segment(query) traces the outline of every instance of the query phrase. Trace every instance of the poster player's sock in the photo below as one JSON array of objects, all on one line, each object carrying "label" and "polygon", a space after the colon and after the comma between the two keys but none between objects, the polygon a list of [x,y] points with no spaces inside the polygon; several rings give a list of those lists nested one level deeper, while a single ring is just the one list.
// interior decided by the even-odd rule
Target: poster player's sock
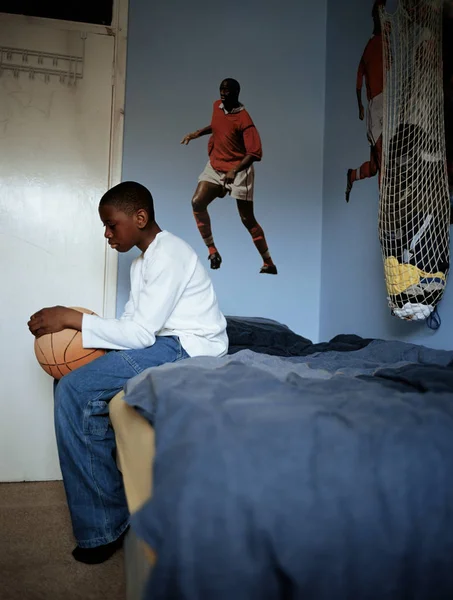
[{"label": "poster player's sock", "polygon": [[263,265],[260,271],[262,273],[277,274],[277,269],[271,258],[270,254],[263,230],[261,226],[257,222],[249,231],[252,237],[254,243],[263,260]]},{"label": "poster player's sock", "polygon": [[214,246],[214,243],[212,234],[211,223],[208,211],[206,210],[193,210],[193,214],[199,231],[202,238],[206,246],[209,248]]}]

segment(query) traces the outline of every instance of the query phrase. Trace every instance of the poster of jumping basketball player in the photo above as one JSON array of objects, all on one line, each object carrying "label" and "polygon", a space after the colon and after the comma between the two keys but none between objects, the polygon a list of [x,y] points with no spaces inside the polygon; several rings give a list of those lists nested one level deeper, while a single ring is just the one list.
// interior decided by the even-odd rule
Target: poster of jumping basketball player
[{"label": "poster of jumping basketball player", "polygon": [[[367,43],[360,59],[357,71],[356,90],[359,119],[363,121],[366,116],[366,133],[370,147],[370,158],[358,168],[350,168],[347,172],[346,202],[349,202],[351,192],[354,182],[373,177],[380,173],[382,150],[383,113],[383,45],[379,11],[380,7],[386,5],[386,0],[375,0],[372,9],[371,14],[373,25],[372,35]],[[365,83],[367,108],[365,112],[362,91]]]}]

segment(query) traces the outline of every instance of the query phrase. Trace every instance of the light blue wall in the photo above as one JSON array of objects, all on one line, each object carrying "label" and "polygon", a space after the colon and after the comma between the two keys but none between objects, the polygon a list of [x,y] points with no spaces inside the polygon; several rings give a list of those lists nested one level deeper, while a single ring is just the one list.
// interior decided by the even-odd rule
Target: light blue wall
[{"label": "light blue wall", "polygon": [[[246,104],[261,134],[264,152],[263,161],[256,166],[256,216],[264,228],[273,258],[279,269],[279,276],[259,275],[261,260],[237,214],[235,204],[229,197],[215,202],[211,210],[214,236],[224,261],[219,272],[210,271],[224,314],[262,316],[278,319],[308,337],[317,340],[319,329],[325,64],[326,0],[283,0],[275,2],[229,0],[228,4],[204,0],[170,0],[164,1],[130,0],[123,178],[137,180],[148,186],[154,195],[158,223],[189,242],[207,265],[207,254],[193,219],[190,202],[197,178],[207,159],[206,137],[184,147],[179,144],[184,134],[210,123],[212,103],[218,96],[218,85],[224,77],[236,77],[242,84],[241,100]],[[120,257],[118,303],[118,312],[122,311],[129,286],[130,255]]]},{"label": "light blue wall", "polygon": [[355,93],[356,69],[366,43],[372,32],[371,8],[372,0],[347,0],[343,2],[328,0],[325,139],[324,144],[324,188],[322,270],[320,328],[320,339],[328,339],[339,333],[356,333],[365,337],[376,337],[414,342],[437,348],[453,349],[453,281],[448,284],[446,293],[439,307],[442,325],[438,332],[432,332],[426,325],[403,322],[391,316],[387,304],[382,262],[377,230],[378,192],[376,178],[355,183],[349,204],[345,204],[346,169],[360,166],[369,154],[364,122],[359,121]]}]

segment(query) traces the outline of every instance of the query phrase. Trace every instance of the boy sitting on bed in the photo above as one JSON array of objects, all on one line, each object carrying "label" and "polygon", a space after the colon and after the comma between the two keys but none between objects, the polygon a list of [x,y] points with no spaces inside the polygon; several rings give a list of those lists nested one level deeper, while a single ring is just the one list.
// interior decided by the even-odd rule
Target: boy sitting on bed
[{"label": "boy sitting on bed", "polygon": [[136,245],[143,253],[132,263],[130,296],[121,319],[108,319],[86,314],[61,306],[42,309],[32,316],[28,324],[31,333],[37,337],[67,328],[81,331],[84,347],[112,350],[100,358],[68,374],[59,381],[55,391],[55,426],[60,463],[75,537],[78,544],[72,554],[76,560],[91,564],[104,562],[120,547],[128,526],[129,517],[121,475],[116,466],[114,433],[109,424],[108,403],[123,387],[127,380],[148,368],[194,356],[223,356],[228,348],[225,319],[219,308],[212,282],[193,249],[182,240],[159,227],[155,220],[152,195],[144,186],[134,182],[123,182],[107,192],[100,201],[99,211],[109,245],[119,252],[127,252]]}]

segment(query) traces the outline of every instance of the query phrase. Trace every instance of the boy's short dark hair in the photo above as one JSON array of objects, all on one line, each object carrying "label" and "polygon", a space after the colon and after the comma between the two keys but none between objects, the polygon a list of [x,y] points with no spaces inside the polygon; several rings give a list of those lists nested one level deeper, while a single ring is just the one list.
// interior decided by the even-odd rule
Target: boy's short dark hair
[{"label": "boy's short dark hair", "polygon": [[99,206],[110,205],[131,216],[141,209],[145,210],[148,214],[150,221],[155,221],[154,205],[153,198],[150,191],[144,186],[136,182],[130,181],[125,181],[113,187],[106,192],[101,199]]}]

